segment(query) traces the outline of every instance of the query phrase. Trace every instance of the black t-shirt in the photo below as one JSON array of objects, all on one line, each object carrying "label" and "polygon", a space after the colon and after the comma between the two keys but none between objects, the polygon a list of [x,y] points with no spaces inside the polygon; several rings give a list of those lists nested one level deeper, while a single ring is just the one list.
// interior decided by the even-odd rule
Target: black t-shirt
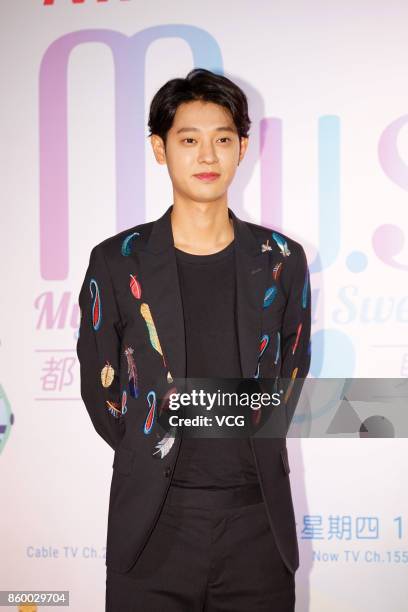
[{"label": "black t-shirt", "polygon": [[[226,248],[213,254],[205,255],[193,255],[175,248],[184,315],[186,347],[186,378],[242,378],[242,373],[240,363],[236,320],[234,240]],[[253,454],[248,438],[199,438],[183,437],[171,484],[176,486],[212,489],[241,486],[259,482]]]}]

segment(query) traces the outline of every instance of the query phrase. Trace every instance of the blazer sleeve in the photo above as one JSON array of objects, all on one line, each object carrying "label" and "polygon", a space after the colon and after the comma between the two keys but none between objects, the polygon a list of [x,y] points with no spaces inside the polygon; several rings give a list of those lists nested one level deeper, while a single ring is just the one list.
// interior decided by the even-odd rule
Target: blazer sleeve
[{"label": "blazer sleeve", "polygon": [[306,255],[302,246],[298,243],[291,243],[291,254],[287,257],[283,264],[281,276],[281,283],[287,299],[281,329],[281,379],[284,391],[283,397],[287,413],[287,426],[289,427],[294,414],[305,379],[309,371],[311,358],[311,299],[310,276]]},{"label": "blazer sleeve", "polygon": [[89,263],[79,295],[80,324],[76,350],[80,365],[80,382],[81,396],[97,433],[115,450],[125,432],[124,416],[121,412],[120,381],[121,319],[111,278],[101,245],[97,245],[91,251]]}]

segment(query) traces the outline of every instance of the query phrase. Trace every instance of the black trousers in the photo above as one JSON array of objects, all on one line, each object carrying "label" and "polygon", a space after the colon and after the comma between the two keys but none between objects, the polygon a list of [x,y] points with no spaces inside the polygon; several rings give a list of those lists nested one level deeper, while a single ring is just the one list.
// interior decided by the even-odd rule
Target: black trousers
[{"label": "black trousers", "polygon": [[106,583],[106,612],[295,612],[295,579],[284,563],[277,548],[268,520],[259,487],[232,492],[228,490],[210,491],[186,489],[171,486],[158,520],[148,541],[136,563],[126,574],[117,573],[107,568]]}]

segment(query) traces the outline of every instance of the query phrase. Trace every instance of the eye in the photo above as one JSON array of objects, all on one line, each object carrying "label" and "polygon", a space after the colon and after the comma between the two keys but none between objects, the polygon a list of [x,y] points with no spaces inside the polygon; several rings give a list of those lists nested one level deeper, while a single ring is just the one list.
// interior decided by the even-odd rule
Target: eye
[{"label": "eye", "polygon": [[[182,140],[182,142],[184,142],[188,144],[191,144],[197,141],[193,138],[189,137]],[[223,141],[222,144],[226,144],[228,140],[230,143],[232,140],[231,138],[227,137],[222,137],[218,140],[221,141]]]}]

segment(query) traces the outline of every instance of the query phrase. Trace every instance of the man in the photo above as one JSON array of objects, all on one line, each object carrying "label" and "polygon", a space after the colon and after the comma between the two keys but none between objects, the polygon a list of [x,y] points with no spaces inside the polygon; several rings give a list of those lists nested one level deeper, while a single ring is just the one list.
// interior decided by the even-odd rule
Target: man
[{"label": "man", "polygon": [[308,268],[303,246],[290,238],[269,228],[240,220],[228,206],[228,189],[247,150],[249,123],[246,94],[227,78],[203,69],[194,69],[183,79],[174,79],[163,85],[151,102],[149,121],[151,143],[157,163],[166,164],[173,187],[173,203],[157,221],[144,223],[113,236],[94,247],[79,298],[81,321],[77,349],[81,370],[81,394],[96,430],[115,450],[108,516],[106,606],[108,612],[294,611],[295,596],[294,576],[299,560],[285,437],[233,437],[217,439],[188,437],[160,427],[160,418],[167,412],[170,393],[176,392],[175,380],[186,378],[258,379],[289,380],[281,407],[287,425],[310,365],[310,289]]}]

